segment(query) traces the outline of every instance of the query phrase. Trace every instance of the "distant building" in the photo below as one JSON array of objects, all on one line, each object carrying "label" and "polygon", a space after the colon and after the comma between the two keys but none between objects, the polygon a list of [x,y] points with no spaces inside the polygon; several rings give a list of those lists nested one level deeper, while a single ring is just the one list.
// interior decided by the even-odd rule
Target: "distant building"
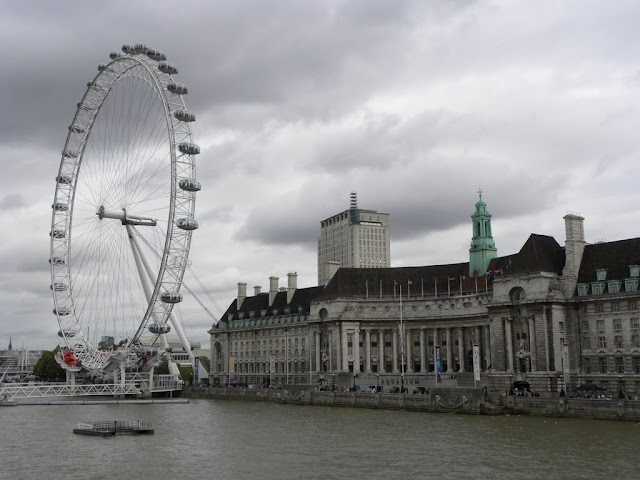
[{"label": "distant building", "polygon": [[350,209],[321,221],[320,226],[320,236],[318,240],[318,285],[325,285],[329,282],[338,267],[368,268],[388,268],[391,262],[390,255],[390,245],[389,214],[379,212],[372,210],[365,210],[357,208],[357,194],[352,191],[350,199]]},{"label": "distant building", "polygon": [[[507,391],[517,386],[553,396],[585,385],[602,393],[640,396],[640,238],[593,244],[585,243],[583,218],[572,214],[564,216],[566,237],[564,248],[552,237],[532,233],[518,253],[499,257],[491,233],[491,218],[481,197],[471,218],[473,230],[469,261],[455,264],[393,268],[339,268],[326,285],[297,290],[296,274],[290,274],[288,288],[279,290],[276,277],[272,277],[270,292],[246,297],[246,284],[238,283],[238,296],[211,331],[211,382],[237,379],[248,384],[291,384],[312,383],[341,388],[361,388],[382,387],[387,391],[401,387],[417,389],[429,386],[484,386],[495,391]],[[436,365],[440,365],[440,381],[436,383]],[[476,371],[481,378],[478,384],[473,377]]]}]

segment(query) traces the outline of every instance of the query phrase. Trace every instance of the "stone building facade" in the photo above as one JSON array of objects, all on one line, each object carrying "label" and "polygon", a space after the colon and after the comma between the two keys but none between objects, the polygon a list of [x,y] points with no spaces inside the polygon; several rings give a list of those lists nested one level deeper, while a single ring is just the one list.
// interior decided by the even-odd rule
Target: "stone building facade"
[{"label": "stone building facade", "polygon": [[[573,393],[577,387],[586,385],[599,392],[616,395],[621,389],[630,395],[640,394],[640,319],[638,282],[640,274],[640,239],[591,244],[585,242],[582,216],[566,215],[565,219],[566,241],[562,248],[553,237],[532,234],[517,254],[498,257],[493,239],[480,239],[475,224],[472,244],[473,274],[469,262],[431,266],[391,268],[339,268],[326,286],[298,289],[295,274],[289,274],[288,287],[280,289],[274,276],[270,279],[270,292],[246,297],[246,284],[238,283],[238,298],[230,305],[224,317],[211,330],[211,383],[233,381],[257,385],[313,384],[344,388],[420,391],[430,386],[480,386],[502,391],[521,385],[543,394]],[[490,217],[481,198],[476,205],[476,213],[483,211],[484,235],[491,236]],[[473,346],[478,350],[479,383],[474,380]],[[440,349],[441,376],[436,379],[436,345]]]}]

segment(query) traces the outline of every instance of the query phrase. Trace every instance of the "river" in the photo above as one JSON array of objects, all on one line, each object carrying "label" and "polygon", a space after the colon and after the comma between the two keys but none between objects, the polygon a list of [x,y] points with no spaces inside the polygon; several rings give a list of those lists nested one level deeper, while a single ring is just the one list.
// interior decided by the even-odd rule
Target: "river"
[{"label": "river", "polygon": [[[288,405],[269,403],[216,400],[192,400],[185,404],[26,405],[0,408],[0,479],[111,479],[117,478],[162,479],[326,479],[339,478],[372,479],[438,478],[443,479],[638,479],[640,468],[640,423],[612,421],[511,416],[482,416]],[[154,436],[88,437],[71,433],[76,424],[84,420],[150,420],[155,430]]]}]

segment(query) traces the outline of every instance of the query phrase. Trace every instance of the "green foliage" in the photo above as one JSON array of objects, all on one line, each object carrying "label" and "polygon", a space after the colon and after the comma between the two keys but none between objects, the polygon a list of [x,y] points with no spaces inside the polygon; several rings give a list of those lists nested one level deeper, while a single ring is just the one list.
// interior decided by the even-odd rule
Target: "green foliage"
[{"label": "green foliage", "polygon": [[200,364],[209,372],[210,370],[210,361],[209,357],[205,356],[200,356],[199,359]]},{"label": "green foliage", "polygon": [[59,351],[59,347],[57,347],[52,351],[44,351],[40,359],[36,363],[33,369],[33,373],[43,381],[64,381],[66,376],[63,369],[55,359],[55,354]]},{"label": "green foliage", "polygon": [[180,373],[180,375],[182,379],[185,383],[190,384],[192,380],[193,376],[193,368],[189,366],[190,367],[183,367],[179,365],[178,366]]},{"label": "green foliage", "polygon": [[168,360],[166,356],[154,369],[154,375],[169,375]]}]

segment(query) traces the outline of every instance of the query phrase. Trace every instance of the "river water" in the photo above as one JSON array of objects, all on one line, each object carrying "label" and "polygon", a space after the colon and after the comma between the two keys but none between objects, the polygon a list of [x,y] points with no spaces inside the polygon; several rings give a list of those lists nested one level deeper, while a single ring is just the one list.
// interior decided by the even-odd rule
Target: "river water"
[{"label": "river water", "polygon": [[[481,416],[306,406],[220,400],[192,400],[186,404],[25,405],[0,408],[0,479],[112,479],[116,478],[159,479],[331,479],[335,478],[374,479],[436,478],[447,479],[640,479],[640,423],[513,416]],[[80,421],[117,420],[151,421],[155,430],[154,436],[90,437],[72,434],[72,430]]]}]

